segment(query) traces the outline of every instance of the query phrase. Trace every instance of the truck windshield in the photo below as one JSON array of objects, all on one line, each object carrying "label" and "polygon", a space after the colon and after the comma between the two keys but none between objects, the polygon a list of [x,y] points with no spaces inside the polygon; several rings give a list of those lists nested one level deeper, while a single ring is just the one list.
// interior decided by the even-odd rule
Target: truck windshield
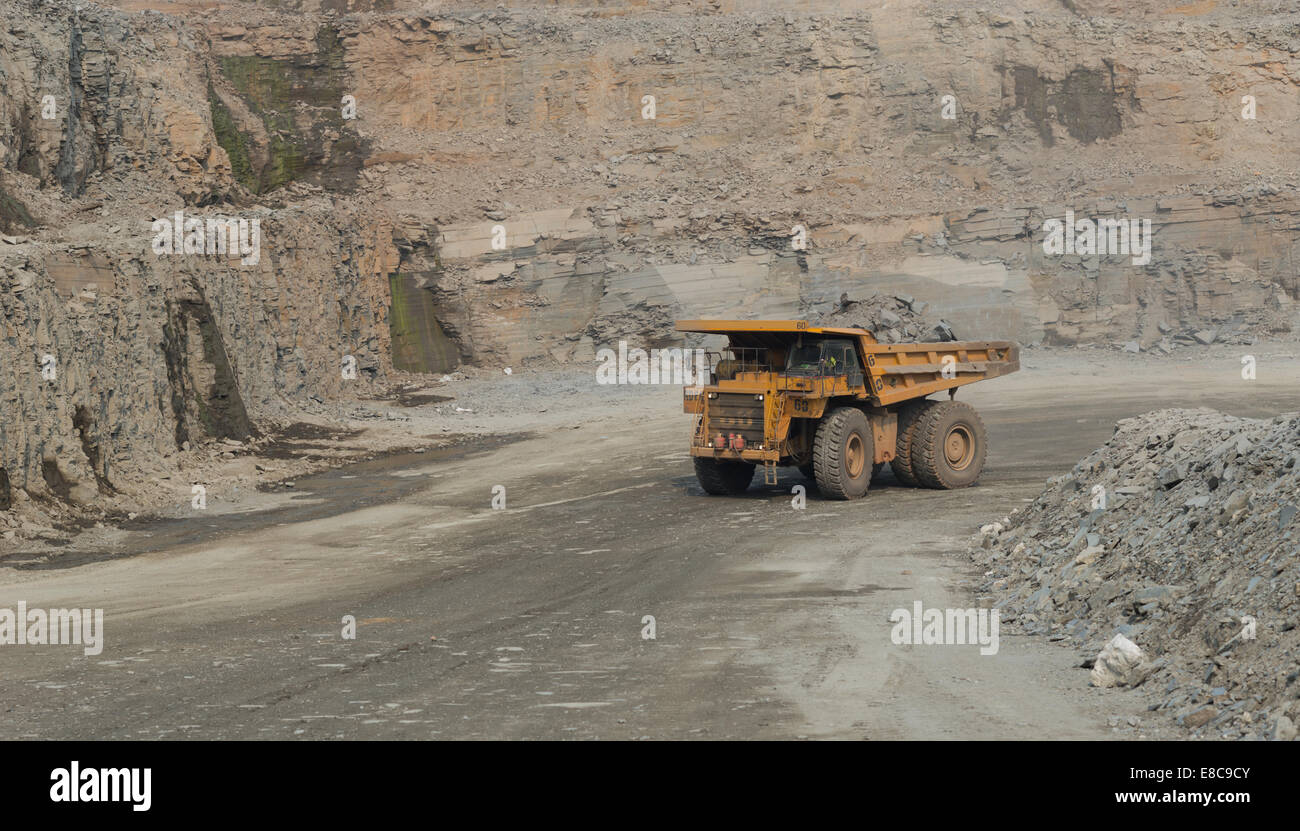
[{"label": "truck windshield", "polygon": [[842,339],[823,339],[791,348],[785,370],[786,374],[799,375],[838,376],[843,375],[854,376],[860,373],[860,367],[852,342]]},{"label": "truck windshield", "polygon": [[819,367],[821,355],[821,343],[813,343],[794,347],[790,352],[786,367],[787,371],[803,372],[816,371]]}]

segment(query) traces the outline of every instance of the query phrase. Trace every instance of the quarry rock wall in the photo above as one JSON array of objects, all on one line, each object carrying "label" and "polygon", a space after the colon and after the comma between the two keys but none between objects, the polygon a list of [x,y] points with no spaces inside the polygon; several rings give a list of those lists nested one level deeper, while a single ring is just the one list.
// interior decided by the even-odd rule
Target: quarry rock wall
[{"label": "quarry rock wall", "polygon": [[[813,316],[846,294],[905,293],[925,301],[962,336],[1065,344],[1132,341],[1147,349],[1172,333],[1205,330],[1284,335],[1294,324],[1300,220],[1294,152],[1300,137],[1300,34],[1284,3],[965,3],[592,2],[430,5],[402,0],[307,0],[216,4],[189,0],[15,0],[0,9],[0,323],[0,487],[87,501],[106,496],[195,442],[238,439],[306,411],[327,415],[402,371],[441,373],[458,367],[592,361],[596,348],[623,338],[652,346],[676,342],[675,318]],[[255,263],[216,253],[158,253],[155,223],[176,215],[258,219],[262,236]],[[1105,250],[1106,231],[1051,252],[1051,221],[1147,223],[1146,249]],[[351,383],[337,371],[347,355],[361,371]],[[41,375],[53,355],[56,379]]]}]

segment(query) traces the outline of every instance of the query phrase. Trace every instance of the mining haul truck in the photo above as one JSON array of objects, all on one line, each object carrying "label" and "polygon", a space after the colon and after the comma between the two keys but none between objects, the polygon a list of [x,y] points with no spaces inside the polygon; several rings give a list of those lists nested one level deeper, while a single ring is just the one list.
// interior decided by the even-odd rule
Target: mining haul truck
[{"label": "mining haul truck", "polygon": [[709,495],[740,494],[750,486],[756,467],[762,464],[765,484],[777,484],[777,466],[794,466],[815,482],[823,496],[838,499],[861,498],[887,462],[901,483],[944,489],[967,487],[979,478],[986,456],[986,430],[975,409],[955,397],[958,387],[1019,370],[1019,346],[1005,341],[883,344],[862,328],[821,328],[801,320],[765,321],[692,320],[678,322],[677,331],[727,336],[728,346],[719,352],[708,352],[709,376],[684,389],[684,411],[696,415],[690,450],[699,484]]}]

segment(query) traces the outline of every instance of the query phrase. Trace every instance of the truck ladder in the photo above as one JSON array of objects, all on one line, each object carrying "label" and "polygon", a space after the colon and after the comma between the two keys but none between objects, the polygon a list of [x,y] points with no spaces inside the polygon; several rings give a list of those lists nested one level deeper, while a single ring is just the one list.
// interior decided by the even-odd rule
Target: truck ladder
[{"label": "truck ladder", "polygon": [[[764,448],[768,450],[777,449],[778,442],[776,436],[783,414],[785,403],[785,396],[777,396],[772,418],[764,423]],[[764,485],[778,485],[777,459],[769,459],[763,461]]]}]

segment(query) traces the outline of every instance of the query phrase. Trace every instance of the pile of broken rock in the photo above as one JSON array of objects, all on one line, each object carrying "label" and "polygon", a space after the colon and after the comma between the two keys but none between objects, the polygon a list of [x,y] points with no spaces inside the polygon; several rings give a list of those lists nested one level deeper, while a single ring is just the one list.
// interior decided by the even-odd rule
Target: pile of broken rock
[{"label": "pile of broken rock", "polygon": [[1035,502],[982,529],[971,554],[985,570],[984,592],[991,595],[1005,623],[1073,645],[1091,657],[1093,685],[1140,687],[1150,699],[1149,709],[1169,715],[1202,737],[1294,739],[1300,714],[1300,566],[1296,519],[1300,494],[1300,413],[1268,419],[1238,418],[1207,409],[1155,411],[1119,422],[1111,439],[1062,476],[1054,477]]},{"label": "pile of broken rock", "polygon": [[871,332],[880,343],[932,342],[955,341],[956,337],[950,325],[944,320],[932,321],[924,316],[930,305],[907,295],[885,295],[877,294],[858,300],[851,299],[844,293],[838,302],[828,310],[809,319],[815,325],[829,327],[861,328]]},{"label": "pile of broken rock", "polygon": [[1169,323],[1159,323],[1157,329],[1159,338],[1149,343],[1137,340],[1114,343],[1115,347],[1127,352],[1153,352],[1168,355],[1183,347],[1202,347],[1214,344],[1251,345],[1259,342],[1262,337],[1277,337],[1291,332],[1292,327],[1286,314],[1274,309],[1255,309],[1240,315],[1238,319],[1207,326],[1193,325],[1178,333]]}]

